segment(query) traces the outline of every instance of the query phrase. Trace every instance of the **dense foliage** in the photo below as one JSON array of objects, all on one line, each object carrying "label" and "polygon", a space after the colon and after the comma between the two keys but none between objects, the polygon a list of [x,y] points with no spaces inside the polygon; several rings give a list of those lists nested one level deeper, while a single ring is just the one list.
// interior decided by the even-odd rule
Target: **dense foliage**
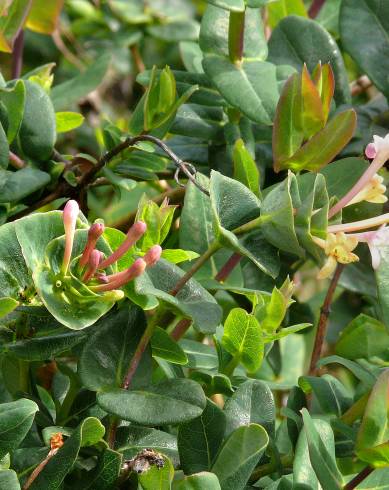
[{"label": "dense foliage", "polygon": [[370,0],[2,0],[0,10],[0,490],[111,489],[158,490],[245,490],[251,488],[317,490],[389,488],[389,237],[385,165],[389,158],[389,2]]}]

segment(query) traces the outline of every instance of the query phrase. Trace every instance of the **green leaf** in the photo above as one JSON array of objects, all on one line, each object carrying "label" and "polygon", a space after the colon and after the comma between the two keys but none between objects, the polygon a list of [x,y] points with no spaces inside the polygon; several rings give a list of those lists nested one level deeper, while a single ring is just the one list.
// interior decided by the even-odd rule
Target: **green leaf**
[{"label": "green leaf", "polygon": [[0,122],[0,169],[5,169],[8,167],[9,161],[9,146],[6,133],[5,132]]},{"label": "green leaf", "polygon": [[316,171],[330,162],[347,144],[351,139],[354,133],[356,126],[356,114],[354,110],[350,109],[339,113],[332,118],[326,126],[303,145],[293,156],[279,164],[281,169],[291,169],[297,172],[303,170]]},{"label": "green leaf", "polygon": [[29,29],[42,34],[52,34],[56,28],[61,10],[65,0],[53,0],[48,4],[43,0],[34,0],[26,24]]},{"label": "green leaf", "polygon": [[205,408],[206,400],[203,392],[199,385],[193,381],[186,379],[172,379],[155,385],[151,385],[141,390],[133,390],[129,391],[121,389],[115,389],[98,393],[97,398],[99,405],[106,411],[122,418],[145,426],[156,425],[178,424],[190,420],[199,416]]},{"label": "green leaf", "polygon": [[25,102],[23,118],[21,124],[19,134],[21,147],[24,153],[31,158],[40,161],[48,160],[52,154],[56,140],[56,128],[55,115],[53,105],[48,95],[40,85],[25,79],[24,83],[25,87]]},{"label": "green leaf", "polygon": [[3,488],[9,490],[20,490],[20,484],[15,471],[11,470],[1,470],[0,473],[0,488]]},{"label": "green leaf", "polygon": [[164,431],[146,427],[142,427],[132,424],[126,427],[122,426],[118,429],[117,435],[118,446],[125,459],[130,459],[137,455],[142,450],[148,448],[166,455],[177,465],[179,461],[178,454],[176,436]]},{"label": "green leaf", "polygon": [[311,464],[320,483],[327,490],[338,490],[343,488],[342,476],[339,471],[336,464],[332,429],[328,425],[329,424],[321,420],[320,424],[327,424],[328,427],[327,431],[328,435],[327,441],[323,440],[307,410],[304,407],[301,412],[303,417],[306,437],[308,445],[309,456]]},{"label": "green leaf", "polygon": [[238,12],[243,12],[245,9],[245,4],[244,0],[208,0],[208,3],[212,4],[218,7],[225,9],[229,11]]},{"label": "green leaf", "polygon": [[[315,472],[314,465],[312,462],[312,457],[310,453],[312,445],[312,436],[308,439],[308,432],[311,427],[304,426],[300,432],[296,447],[294,463],[293,464],[293,474],[294,482],[296,485],[301,485],[302,488],[309,488],[315,490],[319,489],[319,482]],[[325,454],[326,458],[330,458],[334,462],[330,464],[335,464],[335,448],[333,432],[330,425],[325,421],[321,419],[313,419],[311,422],[314,428],[314,433],[317,441],[322,442],[328,450]],[[324,458],[321,464],[325,464]],[[331,479],[329,479],[329,483],[331,486]]]},{"label": "green leaf", "polygon": [[242,139],[236,141],[233,152],[234,174],[234,179],[242,183],[252,191],[256,196],[260,197],[260,177],[259,172],[254,160],[249,152],[246,148]]},{"label": "green leaf", "polygon": [[[126,304],[120,309],[112,312],[97,323],[94,332],[85,344],[80,358],[78,372],[85,387],[91,390],[96,391],[110,387],[120,387],[123,381],[131,360],[137,347],[146,326],[145,316],[138,307]],[[137,387],[150,382],[151,358],[149,348],[143,355],[131,386]]]},{"label": "green leaf", "polygon": [[[229,104],[238,109],[249,118],[257,123],[271,124],[278,98],[278,91],[276,70],[275,66],[264,61],[267,56],[267,45],[264,35],[262,22],[257,9],[246,8],[244,16],[244,40],[243,59],[238,63],[233,63],[229,58],[228,40],[229,36],[229,18],[231,14],[227,11],[213,6],[208,6],[202,20],[200,35],[200,46],[205,55],[203,61],[204,71]],[[239,92],[235,88],[239,86]]]},{"label": "green leaf", "polygon": [[319,360],[317,366],[319,367],[324,366],[331,363],[337,363],[345,367],[353,373],[355,377],[363,383],[368,390],[374,385],[376,381],[376,377],[369,371],[357,363],[341,357],[337,356],[329,356]]},{"label": "green leaf", "polygon": [[361,313],[347,325],[342,331],[339,339],[336,344],[335,351],[337,355],[351,359],[368,358],[382,354],[389,348],[389,334],[384,324],[374,318]]},{"label": "green leaf", "polygon": [[230,312],[225,322],[222,340],[222,344],[225,349],[250,372],[254,372],[258,370],[262,362],[264,354],[264,348],[262,336],[262,330],[260,324],[254,316],[249,314],[244,310],[240,308],[233,308]]},{"label": "green leaf", "polygon": [[199,255],[197,252],[193,252],[188,250],[176,249],[163,249],[161,257],[170,262],[175,264],[192,260],[199,257]]},{"label": "green leaf", "polygon": [[182,480],[176,481],[173,484],[173,490],[221,490],[218,478],[215,474],[206,472],[203,472],[189,476]]},{"label": "green leaf", "polygon": [[161,258],[154,267],[149,269],[141,276],[135,280],[135,291],[141,295],[152,295],[181,313],[185,316],[193,319],[195,328],[204,333],[213,333],[221,318],[221,309],[214,298],[192,278],[185,285],[175,297],[168,293],[176,285],[178,281],[185,273],[176,266]]},{"label": "green leaf", "polygon": [[225,415],[221,409],[211,401],[207,399],[207,404],[202,414],[197,418],[183,424],[179,425],[177,440],[181,467],[186,475],[210,470],[224,438],[226,419]]},{"label": "green leaf", "polygon": [[19,132],[23,117],[24,111],[26,92],[24,82],[23,80],[18,80],[12,88],[5,88],[0,91],[0,101],[3,103],[7,110],[7,116],[8,122],[7,135],[8,143],[11,144]]},{"label": "green leaf", "polygon": [[[361,70],[366,73],[379,90],[388,95],[389,91],[389,80],[388,76],[389,66],[388,58],[389,50],[389,27],[386,21],[389,14],[389,5],[385,2],[381,2],[378,0],[343,0],[341,6],[339,22],[342,45],[357,63]],[[355,36],[355,32],[363,32],[363,37]]]},{"label": "green leaf", "polygon": [[57,133],[67,132],[77,128],[83,124],[85,118],[81,114],[73,112],[58,112],[55,114],[56,120],[56,129]]},{"label": "green leaf", "polygon": [[388,419],[388,412],[389,402],[388,398],[389,378],[389,369],[385,369],[380,375],[369,397],[362,421],[358,431],[356,446],[356,452],[361,459],[376,466],[387,466],[389,459],[389,445],[387,441]]},{"label": "green leaf", "polygon": [[7,315],[13,311],[19,304],[19,302],[12,298],[8,297],[4,297],[0,298],[0,318],[1,318]]},{"label": "green leaf", "polygon": [[307,13],[304,4],[303,0],[279,0],[268,4],[269,25],[273,30],[279,22],[284,18],[290,15],[298,15],[303,17],[307,17]]},{"label": "green leaf", "polygon": [[73,78],[53,87],[51,93],[51,97],[56,111],[61,110],[70,106],[93,91],[102,81],[107,71],[110,60],[110,54],[103,54],[91,65],[82,73]]},{"label": "green leaf", "polygon": [[151,465],[151,466],[147,471],[143,472],[138,476],[139,482],[143,490],[170,490],[172,481],[174,476],[174,469],[170,459],[163,455],[164,465],[161,469],[155,465]]},{"label": "green leaf", "polygon": [[226,400],[224,410],[227,417],[226,435],[230,435],[236,429],[249,423],[253,423],[258,424],[264,427],[269,435],[273,437],[275,433],[275,404],[272,392],[265,382],[258,380],[247,380],[238,387],[233,395]]},{"label": "green leaf", "polygon": [[231,230],[240,226],[259,216],[260,210],[260,202],[256,196],[240,182],[225,176],[218,172],[212,171],[211,175],[210,188],[211,208],[213,213],[214,233],[219,243],[247,257],[260,269],[267,274],[274,278],[278,275],[279,269],[278,256],[277,252],[273,247],[269,246],[263,238],[261,230],[257,230],[239,240]]},{"label": "green leaf", "polygon": [[152,353],[153,357],[158,357],[166,360],[172,363],[177,364],[184,365],[188,363],[188,359],[185,353],[182,349],[170,336],[163,328],[157,327],[151,339]]},{"label": "green leaf", "polygon": [[271,189],[266,195],[262,203],[261,210],[261,216],[263,220],[261,227],[264,237],[274,246],[286,252],[299,256],[304,256],[304,251],[298,242],[294,225],[294,208],[299,208],[301,204],[298,189],[296,178],[292,173],[289,173],[287,178],[282,182]]},{"label": "green leaf", "polygon": [[12,53],[14,42],[21,28],[22,29],[31,6],[30,0],[15,0],[9,3],[6,13],[2,11],[7,7],[4,1],[0,8],[0,51],[4,51],[8,53]]},{"label": "green leaf", "polygon": [[273,145],[274,167],[277,172],[280,169],[283,161],[291,157],[300,147],[304,137],[302,131],[300,118],[301,106],[300,108],[301,100],[300,90],[301,88],[301,77],[297,74],[293,74],[286,82],[282,91],[277,107],[274,121],[273,132]]},{"label": "green leaf", "polygon": [[226,441],[220,451],[212,470],[219,479],[222,490],[243,490],[252,472],[268,444],[269,440],[268,436],[265,430],[262,426],[255,424],[250,424],[245,426],[240,427],[233,432]]},{"label": "green leaf", "polygon": [[100,441],[104,434],[104,428],[99,420],[93,417],[89,417],[84,419],[72,433],[65,443],[50,460],[39,474],[30,487],[33,490],[55,490],[59,488],[66,476],[71,470],[77,459],[80,448],[86,446],[95,445]]},{"label": "green leaf", "polygon": [[188,358],[188,363],[187,367],[194,369],[199,369],[212,370],[217,369],[218,365],[218,360],[217,355],[214,348],[210,346],[194,340],[187,339],[183,339],[179,341],[179,345],[181,346]]},{"label": "green leaf", "polygon": [[0,459],[4,457],[7,453],[16,449],[23,440],[30,429],[34,419],[35,414],[38,410],[38,407],[36,403],[30,400],[23,398],[13,402],[0,404]]},{"label": "green leaf", "polygon": [[380,246],[379,252],[381,258],[379,266],[375,271],[376,279],[377,282],[378,298],[382,314],[382,319],[385,325],[389,325],[389,261],[389,245]]},{"label": "green leaf", "polygon": [[98,461],[97,468],[91,471],[91,476],[88,475],[88,480],[84,482],[85,489],[98,490],[107,490],[112,487],[118,479],[122,465],[122,455],[117,452],[110,449],[106,448],[102,453]]},{"label": "green leaf", "polygon": [[[347,73],[345,67],[342,55],[336,43],[329,33],[321,26],[313,20],[294,15],[282,19],[273,32],[269,42],[269,61],[279,65],[291,65],[299,71],[306,62],[309,71],[313,71],[320,60],[322,64],[330,63],[335,75],[335,100],[337,104],[351,103],[351,98]],[[310,43],[305,41],[310,38]]]},{"label": "green leaf", "polygon": [[25,339],[4,345],[5,349],[18,358],[31,361],[43,361],[49,359],[51,359],[57,355],[69,350],[84,340],[85,336],[83,332],[77,332],[59,329],[59,332],[55,331],[53,335],[38,335],[30,339]]},{"label": "green leaf", "polygon": [[7,172],[7,179],[5,184],[1,191],[0,198],[0,202],[5,203],[16,202],[21,200],[46,186],[50,182],[51,178],[49,174],[40,170],[30,167],[26,167],[14,172]]}]

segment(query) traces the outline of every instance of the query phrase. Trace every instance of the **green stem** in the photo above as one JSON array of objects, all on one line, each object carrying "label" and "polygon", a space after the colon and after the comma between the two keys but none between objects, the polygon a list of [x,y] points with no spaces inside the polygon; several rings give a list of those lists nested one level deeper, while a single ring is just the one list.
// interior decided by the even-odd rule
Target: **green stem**
[{"label": "green stem", "polygon": [[221,248],[221,245],[215,240],[209,247],[197,260],[192,267],[188,271],[177,283],[173,289],[168,293],[175,297],[178,293],[193,276],[204,264],[213,254]]},{"label": "green stem", "polygon": [[239,356],[234,356],[224,369],[223,372],[224,375],[231,377],[234,371],[238,365],[240,361]]},{"label": "green stem", "polygon": [[[278,462],[275,460],[271,462],[258,467],[254,471],[250,477],[250,482],[254,482],[265,476],[269,475],[277,471],[278,467]],[[289,467],[293,465],[294,457],[292,453],[287,455],[281,456],[281,464],[284,468]]]},{"label": "green stem", "polygon": [[259,216],[259,217],[252,220],[245,224],[238,227],[231,231],[236,235],[240,235],[251,231],[257,228],[258,228],[269,219],[269,217],[265,215],[266,216]]},{"label": "green stem", "polygon": [[230,12],[229,21],[228,41],[229,53],[229,57],[232,63],[236,64],[241,61],[243,56],[244,42],[245,13],[245,11],[241,12]]}]

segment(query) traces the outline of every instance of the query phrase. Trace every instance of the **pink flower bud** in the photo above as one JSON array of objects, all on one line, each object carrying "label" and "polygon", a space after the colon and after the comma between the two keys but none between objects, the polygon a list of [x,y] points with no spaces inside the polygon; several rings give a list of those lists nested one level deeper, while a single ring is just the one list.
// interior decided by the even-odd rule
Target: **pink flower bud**
[{"label": "pink flower bud", "polygon": [[93,276],[97,270],[98,266],[103,255],[101,251],[94,249],[90,254],[88,265],[87,269],[83,277],[83,282],[88,282]]},{"label": "pink flower bud", "polygon": [[118,289],[137,277],[141,275],[145,271],[147,264],[142,258],[138,258],[131,267],[126,270],[112,275],[107,277],[108,281],[107,283],[92,287],[93,291],[98,292],[110,291],[111,290]]},{"label": "pink flower bud", "polygon": [[80,267],[84,267],[88,263],[91,252],[93,251],[100,236],[104,233],[105,227],[103,223],[94,223],[90,228],[88,232],[88,236],[87,243],[84,250],[79,262]]},{"label": "pink flower bud", "polygon": [[365,153],[366,157],[370,159],[374,159],[375,158],[377,154],[377,150],[375,145],[374,143],[370,143],[366,146]]},{"label": "pink flower bud", "polygon": [[74,237],[77,219],[79,212],[79,207],[77,202],[73,200],[69,200],[66,204],[63,211],[63,218],[65,233],[65,248],[63,261],[61,271],[64,275],[67,271],[69,266],[73,247]]},{"label": "pink flower bud", "polygon": [[132,225],[127,234],[127,236],[123,243],[119,246],[117,250],[106,259],[102,261],[99,267],[100,269],[104,269],[114,263],[128,251],[143,235],[147,229],[147,225],[142,221],[138,221]]},{"label": "pink flower bud", "polygon": [[155,265],[158,261],[160,259],[162,252],[162,248],[158,245],[154,245],[156,246],[151,247],[144,256],[143,259],[146,263],[147,267],[151,267]]}]

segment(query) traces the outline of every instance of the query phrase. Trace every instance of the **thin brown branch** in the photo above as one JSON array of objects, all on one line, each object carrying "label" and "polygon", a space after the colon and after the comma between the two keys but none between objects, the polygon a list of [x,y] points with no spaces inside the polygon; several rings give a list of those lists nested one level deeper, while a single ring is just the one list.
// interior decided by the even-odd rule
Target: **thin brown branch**
[{"label": "thin brown branch", "polygon": [[371,474],[374,470],[374,468],[367,466],[349,482],[343,487],[343,490],[352,490],[354,489]]},{"label": "thin brown branch", "polygon": [[134,63],[136,67],[138,73],[141,73],[145,71],[145,65],[139,50],[138,44],[134,44],[130,46],[130,51],[132,55]]},{"label": "thin brown branch", "polygon": [[52,37],[54,43],[57,48],[68,62],[76,67],[81,71],[85,71],[85,64],[80,61],[79,57],[72,53],[66,45],[62,39],[60,31],[58,29],[53,32]]},{"label": "thin brown branch", "polygon": [[326,0],[313,0],[313,1],[309,9],[308,14],[310,18],[316,18],[324,4]]},{"label": "thin brown branch", "polygon": [[321,310],[316,333],[315,341],[310,362],[309,373],[310,376],[315,376],[317,372],[317,368],[316,366],[321,356],[323,346],[325,338],[332,300],[342,272],[345,266],[342,264],[338,264],[333,277],[331,281],[324,301]]},{"label": "thin brown branch", "polygon": [[171,338],[177,341],[183,337],[191,325],[192,324],[192,320],[190,319],[186,319],[186,318],[179,321],[171,333]]}]

